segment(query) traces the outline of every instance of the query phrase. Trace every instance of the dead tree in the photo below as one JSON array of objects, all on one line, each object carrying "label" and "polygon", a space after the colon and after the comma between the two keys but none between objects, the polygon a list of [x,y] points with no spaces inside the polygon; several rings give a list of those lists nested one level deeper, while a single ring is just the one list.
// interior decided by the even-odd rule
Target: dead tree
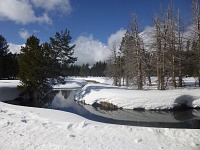
[{"label": "dead tree", "polygon": [[197,44],[195,49],[194,50],[194,51],[196,55],[196,60],[195,58],[196,63],[196,67],[197,67],[196,71],[196,75],[198,78],[198,84],[200,88],[200,17],[199,2],[198,0],[193,0],[192,7],[193,14],[193,18],[192,22],[193,30],[194,36],[195,34],[194,40]]},{"label": "dead tree", "polygon": [[116,47],[116,45],[114,42],[111,49],[110,48],[111,52],[109,59],[108,57],[107,63],[107,67],[105,73],[106,71],[106,76],[111,77],[109,78],[113,78],[114,82],[114,85],[119,86],[117,85],[121,85],[120,67],[120,63],[119,58]]}]

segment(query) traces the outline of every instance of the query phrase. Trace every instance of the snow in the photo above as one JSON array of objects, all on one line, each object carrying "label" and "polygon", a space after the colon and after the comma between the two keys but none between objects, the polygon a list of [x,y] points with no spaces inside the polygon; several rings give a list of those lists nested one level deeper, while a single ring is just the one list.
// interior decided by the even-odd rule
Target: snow
[{"label": "snow", "polygon": [[91,82],[93,81],[99,83],[112,85],[113,84],[113,80],[109,78],[105,77],[74,77],[71,79],[79,80],[83,80]]},{"label": "snow", "polygon": [[[102,101],[111,103],[119,107],[126,109],[143,108],[148,110],[151,109],[159,110],[166,109],[171,109],[181,104],[185,104],[189,107],[198,108],[200,107],[200,89],[194,87],[195,83],[194,84],[195,80],[194,78],[187,78],[183,80],[185,81],[186,88],[181,88],[165,90],[155,90],[155,86],[149,87],[151,86],[147,86],[146,85],[145,90],[134,90],[128,89],[123,87],[121,88],[107,84],[97,84],[91,83],[86,85],[77,93],[76,98],[77,101],[82,101],[86,103],[87,104],[91,105],[94,103],[98,103],[102,102]],[[155,85],[155,78],[152,78],[153,84],[154,85]]]},{"label": "snow", "polygon": [[0,102],[0,150],[16,150],[27,149],[31,150],[36,149],[36,150],[63,149],[93,149],[97,150],[108,149],[133,149],[137,150],[150,149],[161,149],[192,150],[198,150],[200,147],[199,134],[200,136],[200,130],[194,129],[178,129],[156,128],[150,128],[108,124],[100,123],[91,121],[71,113],[54,110],[43,109],[39,108],[24,107],[11,105]]},{"label": "snow", "polygon": [[[0,102],[0,150],[19,150],[26,149],[30,150],[69,149],[93,149],[97,150],[108,149],[133,149],[137,150],[150,149],[154,149],[199,150],[200,148],[200,129],[184,129],[162,128],[136,127],[132,126],[108,124],[91,121],[77,115],[67,112],[55,110],[28,107],[16,106]],[[64,85],[61,85],[53,88],[71,88],[84,86],[77,95],[78,100],[83,100],[90,105],[94,102],[107,101],[124,108],[134,108],[143,107],[147,109],[157,109],[170,108],[177,103],[180,103],[186,101],[188,106],[196,107],[200,105],[200,89],[196,88],[188,88],[162,91],[152,90],[146,90],[142,91],[130,90],[124,88],[120,88],[110,85],[112,81],[104,78],[92,78],[85,78],[89,82],[86,86],[86,81],[82,78],[67,78],[68,82]],[[16,89],[20,81],[0,81],[0,100],[4,100],[5,96],[4,91],[10,91],[11,96],[8,99],[17,97],[19,93],[11,90]],[[92,80],[101,82],[95,85]],[[192,84],[191,80],[187,81],[191,86]]]},{"label": "snow", "polygon": [[65,79],[66,83],[65,84],[61,84],[55,85],[52,87],[55,89],[68,89],[66,88],[70,89],[69,88],[71,89],[76,88],[80,88],[88,83],[83,79],[77,79],[71,78],[67,78]]}]

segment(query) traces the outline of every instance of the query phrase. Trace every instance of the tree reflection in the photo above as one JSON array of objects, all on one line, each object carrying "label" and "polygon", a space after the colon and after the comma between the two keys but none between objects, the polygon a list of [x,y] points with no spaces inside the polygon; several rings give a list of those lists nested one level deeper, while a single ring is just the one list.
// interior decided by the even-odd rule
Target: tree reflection
[{"label": "tree reflection", "polygon": [[50,108],[52,104],[52,102],[54,98],[60,91],[58,90],[52,90],[54,91],[49,92],[46,96],[37,102],[37,106],[40,107],[46,108]]},{"label": "tree reflection", "polygon": [[71,92],[70,90],[61,90],[62,97],[63,96],[66,100],[68,98]]}]

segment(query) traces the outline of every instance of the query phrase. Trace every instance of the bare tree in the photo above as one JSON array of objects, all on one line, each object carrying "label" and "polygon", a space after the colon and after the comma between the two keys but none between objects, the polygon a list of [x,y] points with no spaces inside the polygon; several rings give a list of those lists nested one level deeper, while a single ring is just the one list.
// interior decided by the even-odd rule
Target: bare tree
[{"label": "bare tree", "polygon": [[111,54],[107,61],[107,66],[106,71],[105,71],[107,76],[114,79],[114,85],[117,85],[115,86],[120,85],[121,87],[121,74],[120,59],[119,61],[120,57],[118,55],[116,45],[117,44],[113,43],[112,48],[109,50],[111,50]]},{"label": "bare tree", "polygon": [[123,58],[122,69],[123,67],[123,73],[126,80],[126,86],[130,86],[130,82],[132,82],[131,80],[133,77],[133,70],[132,68],[134,63],[132,57],[133,59],[133,53],[131,51],[132,44],[131,41],[131,37],[129,32],[128,30],[122,40],[120,47],[120,50],[121,58]]},{"label": "bare tree", "polygon": [[178,8],[177,21],[177,30],[176,28],[178,40],[177,44],[178,52],[178,71],[179,83],[179,87],[180,87],[184,86],[182,85],[183,79],[182,80],[183,74],[182,72],[183,68],[183,62],[182,64],[183,58],[183,45],[184,47],[183,41],[183,37],[184,27],[182,19],[180,14],[180,10]]},{"label": "bare tree", "polygon": [[158,89],[160,90],[164,90],[169,84],[169,80],[171,84],[172,82],[172,86],[176,88],[177,87],[176,78],[178,75],[179,79],[179,86],[182,86],[182,59],[183,43],[182,39],[183,33],[183,29],[181,25],[182,22],[179,11],[178,13],[178,17],[176,19],[174,11],[173,0],[169,6],[168,5],[167,11],[162,12],[160,17],[156,16],[153,18],[155,29],[154,37],[154,41],[153,45],[156,51],[157,67]]},{"label": "bare tree", "polygon": [[144,76],[143,64],[144,64],[143,58],[144,54],[143,42],[139,35],[138,24],[138,20],[136,15],[134,13],[133,15],[133,19],[131,23],[130,22],[130,27],[126,34],[121,43],[120,49],[123,59],[123,68],[127,86],[131,86],[132,85],[136,86],[138,90],[141,90],[143,88]]},{"label": "bare tree", "polygon": [[158,77],[157,84],[157,89],[162,90],[166,89],[165,88],[165,78],[164,80],[165,74],[165,50],[164,48],[166,47],[166,43],[165,43],[163,48],[163,32],[166,33],[166,25],[163,25],[163,28],[162,26],[160,18],[159,18],[156,16],[155,16],[153,21],[154,21],[155,28],[155,32],[154,36],[155,40],[153,44],[154,48],[155,46],[156,54],[156,58],[157,64],[156,62],[157,70],[157,79]]},{"label": "bare tree", "polygon": [[194,35],[194,40],[196,43],[196,48],[192,50],[196,51],[195,52],[196,56],[196,68],[197,66],[196,70],[196,74],[198,78],[198,84],[200,88],[200,17],[199,2],[198,0],[193,0],[192,6],[193,16],[192,24],[193,28],[193,32],[195,36]]}]

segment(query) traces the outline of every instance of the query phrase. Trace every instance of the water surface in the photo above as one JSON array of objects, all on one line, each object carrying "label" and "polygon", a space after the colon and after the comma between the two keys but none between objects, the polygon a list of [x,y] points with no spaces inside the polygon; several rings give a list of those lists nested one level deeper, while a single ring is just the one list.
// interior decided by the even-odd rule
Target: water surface
[{"label": "water surface", "polygon": [[107,123],[126,125],[141,126],[150,127],[154,127],[177,128],[183,128],[200,129],[200,110],[190,109],[186,110],[164,111],[147,111],[125,110],[127,109],[112,111],[102,110],[99,108],[94,108],[93,106],[80,104],[73,100],[76,93],[76,89],[72,89],[68,90],[55,90],[51,92],[45,97],[40,101],[28,103],[18,103],[15,101],[9,101],[9,103],[30,106],[45,108],[54,109],[73,113],[94,121],[97,121]]}]

